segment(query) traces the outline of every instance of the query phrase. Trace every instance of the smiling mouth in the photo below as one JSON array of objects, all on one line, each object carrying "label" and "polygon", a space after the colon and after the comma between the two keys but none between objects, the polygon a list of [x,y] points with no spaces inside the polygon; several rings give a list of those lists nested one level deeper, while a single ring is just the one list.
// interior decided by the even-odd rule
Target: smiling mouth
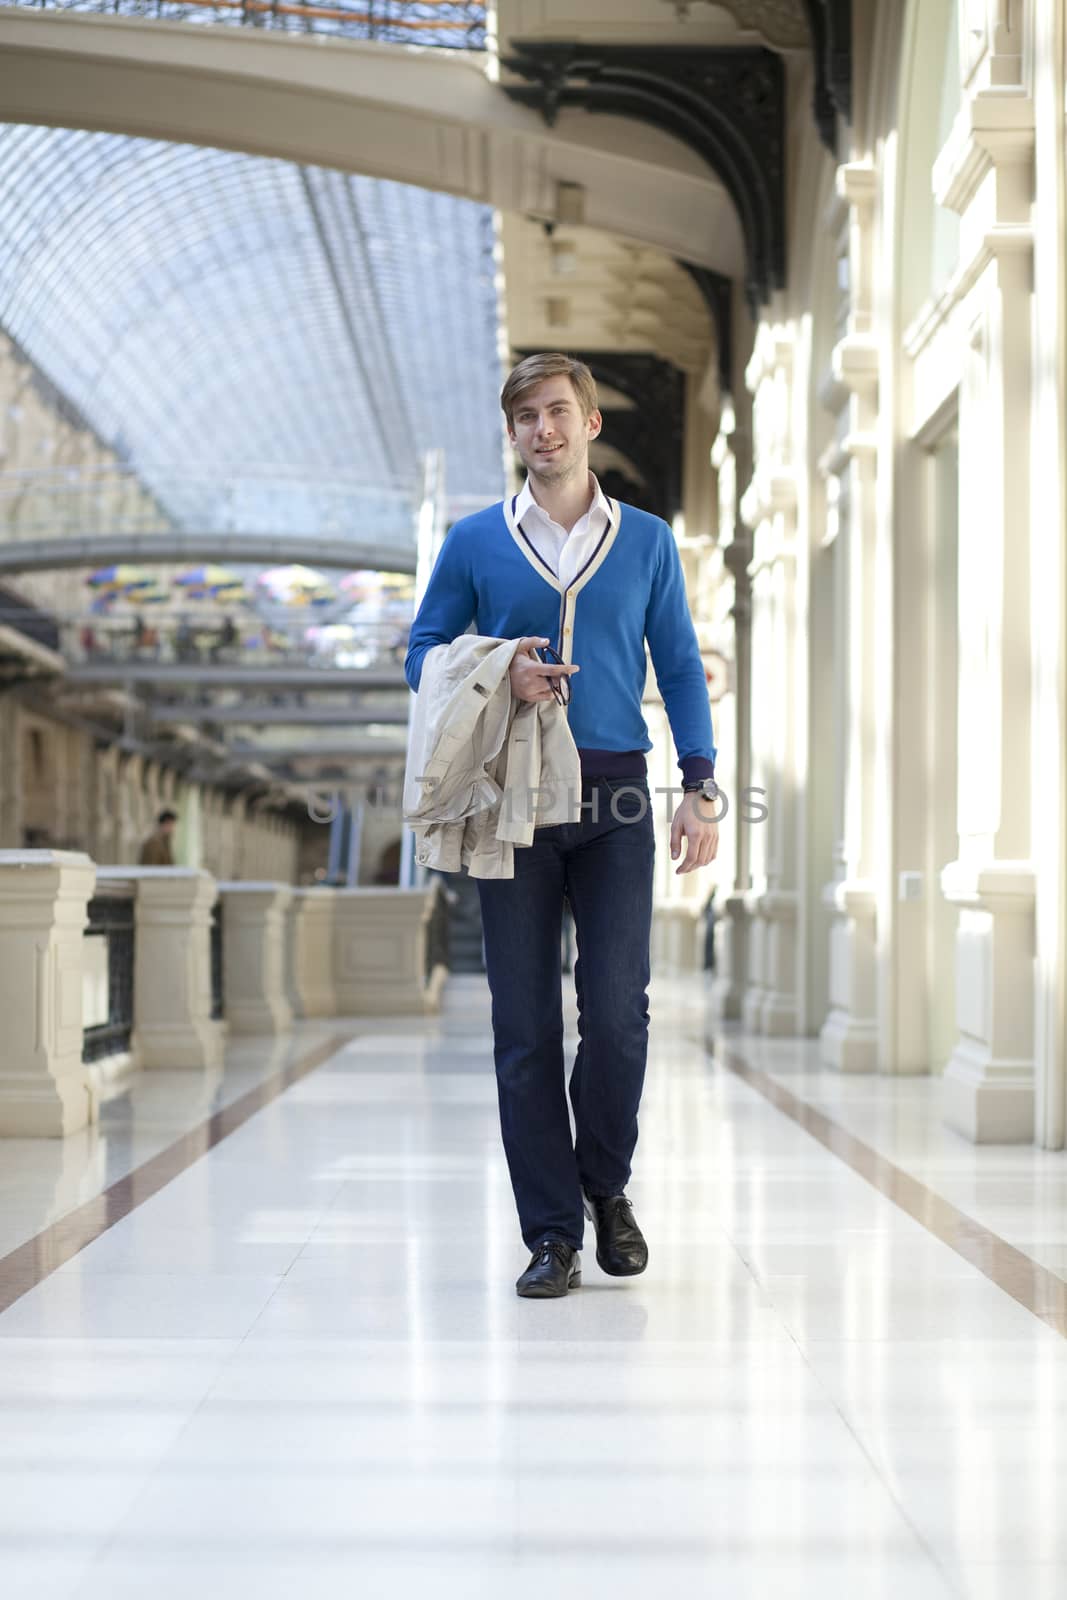
[{"label": "smiling mouth", "polygon": [[557,445],[549,447],[538,447],[535,453],[542,455],[547,455],[556,453],[563,448],[562,443]]}]

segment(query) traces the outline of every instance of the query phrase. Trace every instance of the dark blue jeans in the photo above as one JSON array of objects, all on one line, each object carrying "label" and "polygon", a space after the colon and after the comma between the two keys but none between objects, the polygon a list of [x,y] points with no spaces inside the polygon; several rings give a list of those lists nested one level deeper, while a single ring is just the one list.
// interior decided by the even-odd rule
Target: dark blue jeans
[{"label": "dark blue jeans", "polygon": [[[580,1190],[604,1196],[621,1191],[629,1180],[647,1052],[649,957],[654,851],[653,815],[646,783],[633,779],[585,780],[580,822],[537,829],[530,847],[515,847],[515,878],[478,880],[489,982],[502,1135],[524,1241],[531,1250],[548,1237],[582,1247],[584,1220]],[[576,1136],[572,1143],[565,1084],[560,943],[564,895],[573,912],[578,956],[574,973],[578,1007],[579,1044],[569,1084]]]}]

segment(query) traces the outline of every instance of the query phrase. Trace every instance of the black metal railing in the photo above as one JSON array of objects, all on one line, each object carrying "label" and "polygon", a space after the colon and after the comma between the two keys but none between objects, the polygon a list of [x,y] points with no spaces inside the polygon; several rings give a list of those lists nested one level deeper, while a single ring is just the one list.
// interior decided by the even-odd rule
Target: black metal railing
[{"label": "black metal railing", "polygon": [[482,51],[486,48],[486,5],[472,0],[346,0],[331,4],[305,4],[295,0],[14,0],[35,9],[108,13],[113,15],[217,25],[244,26],[303,34],[311,33],[356,39]]},{"label": "black metal railing", "polygon": [[93,1062],[129,1049],[134,1019],[133,993],[135,938],[135,904],[133,891],[125,893],[116,890],[93,897],[89,902],[86,938],[106,940],[107,951],[108,1017],[106,1022],[84,1028],[82,1061]]},{"label": "black metal railing", "polygon": [[430,914],[426,927],[424,975],[427,983],[431,980],[434,971],[439,967],[450,969],[449,935],[450,909],[448,892],[443,881],[437,880]]},{"label": "black metal railing", "polygon": [[210,938],[211,1019],[221,1020],[224,1013],[223,915],[223,903],[220,897],[215,902],[212,913]]},{"label": "black metal railing", "polygon": [[15,630],[35,642],[55,651],[60,649],[60,631],[57,619],[53,614],[44,611],[18,595],[4,585],[0,584],[0,623]]}]

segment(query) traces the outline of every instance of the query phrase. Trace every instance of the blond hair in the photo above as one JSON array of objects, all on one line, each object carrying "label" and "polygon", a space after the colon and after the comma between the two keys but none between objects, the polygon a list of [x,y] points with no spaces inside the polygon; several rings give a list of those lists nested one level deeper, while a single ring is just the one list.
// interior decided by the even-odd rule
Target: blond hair
[{"label": "blond hair", "polygon": [[596,384],[589,367],[579,360],[560,352],[532,354],[521,360],[508,375],[501,392],[500,402],[510,430],[514,430],[513,416],[515,408],[523,395],[547,378],[563,375],[569,378],[583,414],[587,419],[598,406]]}]

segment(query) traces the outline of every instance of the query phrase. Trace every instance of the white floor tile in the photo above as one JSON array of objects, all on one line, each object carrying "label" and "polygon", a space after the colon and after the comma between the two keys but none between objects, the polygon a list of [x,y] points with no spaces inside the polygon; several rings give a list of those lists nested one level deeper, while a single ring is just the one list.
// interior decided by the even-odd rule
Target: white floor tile
[{"label": "white floor tile", "polygon": [[[638,1280],[605,1278],[587,1241],[583,1287],[558,1303],[518,1301],[513,1279],[525,1264],[498,1134],[484,984],[456,983],[438,1019],[367,1019],[358,1038],[0,1316],[0,1587],[4,1600],[214,1600],[215,1595],[422,1600],[585,1600],[592,1593],[644,1600],[658,1592],[720,1600],[1015,1600],[1060,1600],[1067,1566],[1067,1344],[735,1077],[701,1058],[702,989],[656,984],[651,1059],[632,1196],[651,1243],[650,1270]],[[828,1078],[804,1043],[760,1041],[756,1061],[953,1198],[1056,1252],[1067,1189],[1061,1169],[1014,1152],[970,1152],[930,1128],[928,1086]],[[120,1102],[107,1110],[113,1149],[83,1140],[32,1182],[29,1152],[0,1181],[0,1204],[24,1226],[94,1192],[187,1126],[206,1090],[178,1081],[147,1086],[124,1129]],[[223,1077],[228,1096],[259,1080],[274,1060],[246,1041]]]}]

